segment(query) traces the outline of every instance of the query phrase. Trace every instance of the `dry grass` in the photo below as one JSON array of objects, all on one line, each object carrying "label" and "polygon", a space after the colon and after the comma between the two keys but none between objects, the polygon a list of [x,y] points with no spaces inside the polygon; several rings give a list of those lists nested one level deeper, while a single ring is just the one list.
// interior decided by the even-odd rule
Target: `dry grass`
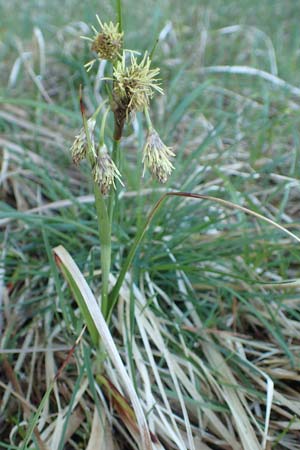
[{"label": "dry grass", "polygon": [[[56,268],[52,248],[62,243],[78,264],[77,280],[88,304],[96,305],[101,281],[95,216],[84,166],[80,171],[71,166],[68,149],[80,123],[77,101],[77,86],[84,81],[86,104],[91,112],[99,99],[99,81],[89,82],[80,68],[87,54],[83,43],[78,44],[77,37],[86,26],[80,21],[61,18],[63,23],[46,33],[37,26],[29,39],[17,40],[11,57],[6,53],[2,75],[6,88],[2,94],[0,115],[1,189],[0,223],[2,235],[0,278],[1,396],[0,448],[101,449],[259,450],[300,448],[299,350],[300,346],[299,259],[298,242],[271,225],[215,203],[170,198],[149,231],[123,287],[110,329],[105,328],[100,311],[94,306],[91,312],[100,331],[108,357],[99,361],[83,322],[69,289]],[[169,142],[174,142],[177,155],[176,173],[166,190],[173,189],[215,196],[251,209],[299,236],[299,91],[294,66],[294,48],[290,45],[283,60],[279,39],[287,23],[278,23],[278,34],[266,23],[265,30],[245,26],[246,15],[229,19],[217,0],[204,10],[195,4],[185,15],[169,14],[169,22],[155,22],[155,14],[147,16],[145,31],[156,26],[162,37],[157,53],[166,81],[166,96],[156,104],[157,121]],[[120,203],[122,222],[114,230],[114,265],[110,280],[112,287],[132,236],[162,192],[147,179],[141,182],[132,168],[141,162],[137,152],[144,137],[138,117],[127,131],[124,147],[128,149],[125,190]],[[137,33],[132,26],[129,38],[137,42]],[[294,33],[293,15],[285,19]],[[184,11],[176,1],[175,11]],[[195,24],[193,15],[203,18]],[[291,69],[287,77],[285,62]]]}]

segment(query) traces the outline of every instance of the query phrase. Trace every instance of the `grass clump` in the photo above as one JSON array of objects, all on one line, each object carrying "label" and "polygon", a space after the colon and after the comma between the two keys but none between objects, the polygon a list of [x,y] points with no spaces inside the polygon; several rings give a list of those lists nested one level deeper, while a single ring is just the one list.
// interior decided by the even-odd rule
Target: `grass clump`
[{"label": "grass clump", "polygon": [[[67,10],[58,19],[45,6],[33,16],[18,9],[13,24],[23,23],[27,34],[5,31],[1,51],[5,58],[0,116],[1,174],[2,191],[0,221],[2,235],[1,296],[1,411],[0,446],[4,448],[92,448],[97,444],[104,448],[225,449],[298,448],[300,404],[299,391],[299,343],[298,156],[299,103],[296,44],[298,13],[291,2],[283,9],[281,2],[275,1],[272,21],[267,0],[259,3],[230,1],[226,7],[218,0],[183,7],[182,2],[165,3],[160,9],[145,3],[144,15],[128,1],[123,4],[132,14],[120,17],[106,4],[94,37],[110,52],[107,37],[98,39],[98,34],[112,32],[117,36],[118,48],[108,63],[94,43],[79,39],[79,35],[94,36],[85,23],[91,23],[96,9],[91,1],[85,11]],[[162,143],[165,165],[151,155],[148,131],[158,133],[162,142],[172,143],[176,159]],[[147,81],[157,80],[145,90],[142,81],[127,82],[130,73],[146,76]],[[144,57],[133,53],[123,54],[122,46],[139,50]],[[72,155],[80,170],[71,161],[70,149],[75,136],[79,136]],[[83,66],[92,58],[96,60],[88,73]],[[158,185],[149,175],[167,184]],[[159,42],[151,55],[157,35]],[[97,53],[90,57],[91,45]]]}]

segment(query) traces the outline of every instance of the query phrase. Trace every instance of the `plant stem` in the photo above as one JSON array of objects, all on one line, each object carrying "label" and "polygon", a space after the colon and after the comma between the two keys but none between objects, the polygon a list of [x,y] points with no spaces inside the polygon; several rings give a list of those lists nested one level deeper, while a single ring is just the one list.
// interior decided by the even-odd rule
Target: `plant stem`
[{"label": "plant stem", "polygon": [[119,33],[123,32],[122,31],[122,7],[121,0],[117,0],[117,13],[119,29]]},{"label": "plant stem", "polygon": [[94,183],[94,189],[95,203],[97,215],[98,225],[99,237],[101,248],[101,261],[102,281],[102,285],[101,296],[102,298],[101,305],[102,312],[105,318],[108,313],[108,295],[109,277],[111,262],[111,228],[106,206],[104,199],[97,184]]},{"label": "plant stem", "polygon": [[118,297],[119,292],[122,286],[124,279],[129,268],[132,262],[135,255],[136,251],[144,236],[155,214],[158,212],[168,195],[168,193],[161,197],[149,214],[144,225],[137,233],[131,248],[125,261],[122,267],[115,285],[109,295],[108,302],[108,311],[107,322],[108,324],[114,307]]},{"label": "plant stem", "polygon": [[[119,184],[120,183],[116,182],[116,188],[115,190],[111,189],[109,198],[108,207],[108,214],[109,218],[110,228],[112,228],[112,224],[114,211],[119,191]],[[120,166],[120,141],[118,140],[114,140],[113,143],[113,147],[112,158],[114,162],[121,173],[122,168]]]},{"label": "plant stem", "polygon": [[[99,236],[101,251],[101,262],[102,280],[101,303],[101,308],[105,318],[108,313],[108,293],[109,277],[111,261],[111,227],[106,205],[102,194],[97,184],[94,182],[94,191],[96,211],[97,215]],[[97,163],[95,151],[91,138],[85,113],[83,104],[81,98],[81,108],[83,123],[88,145],[88,158],[92,170]]]},{"label": "plant stem", "polygon": [[153,127],[152,122],[150,117],[149,112],[147,107],[145,107],[144,112],[147,125],[148,129],[152,129]]}]

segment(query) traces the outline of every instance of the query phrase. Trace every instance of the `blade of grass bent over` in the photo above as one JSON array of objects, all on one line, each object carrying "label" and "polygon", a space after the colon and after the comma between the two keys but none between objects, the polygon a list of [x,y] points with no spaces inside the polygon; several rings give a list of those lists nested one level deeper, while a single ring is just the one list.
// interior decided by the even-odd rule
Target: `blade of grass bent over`
[{"label": "blade of grass bent over", "polygon": [[93,322],[96,329],[99,334],[110,359],[111,359],[122,380],[133,407],[141,436],[141,448],[144,450],[153,450],[150,434],[145,417],[133,385],[127,373],[120,356],[104,318],[92,292],[84,277],[73,259],[63,246],[59,246],[53,249],[57,263],[65,272],[69,274],[69,278],[79,291],[89,315]]},{"label": "blade of grass bent over", "polygon": [[70,272],[69,268],[64,264],[60,257],[56,252],[57,248],[53,249],[54,254],[56,263],[60,269],[64,277],[68,283],[71,290],[82,315],[85,323],[89,331],[93,343],[96,347],[98,344],[98,333],[87,307],[82,294],[78,286],[79,281],[74,273]]}]

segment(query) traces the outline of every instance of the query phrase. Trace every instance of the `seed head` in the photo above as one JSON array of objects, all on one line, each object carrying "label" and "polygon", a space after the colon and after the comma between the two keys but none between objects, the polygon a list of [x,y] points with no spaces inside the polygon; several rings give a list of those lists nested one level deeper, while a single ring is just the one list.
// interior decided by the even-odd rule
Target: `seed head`
[{"label": "seed head", "polygon": [[[88,146],[86,134],[84,128],[82,128],[79,133],[75,138],[70,150],[72,155],[73,163],[77,164],[83,159],[86,157]],[[87,125],[90,136],[90,139],[93,146],[94,144],[94,136],[93,134],[96,122],[96,120],[91,118],[87,120]]]},{"label": "seed head", "polygon": [[[113,22],[106,23],[102,23],[98,15],[96,17],[100,27],[99,31],[93,26],[94,35],[92,39],[88,37],[82,37],[92,42],[91,49],[92,51],[96,52],[99,59],[114,61],[119,57],[122,50],[123,44],[123,32],[119,32],[119,24],[113,24]],[[86,64],[85,67],[89,70],[91,69],[96,60],[94,59]]]},{"label": "seed head", "polygon": [[101,28],[100,33],[96,30],[94,38],[91,49],[97,53],[99,58],[108,60],[112,61],[116,59],[119,55],[123,45],[123,31],[121,34],[119,31],[119,25],[117,24],[114,25],[112,22],[106,23],[102,23],[98,16],[96,16],[98,21]]},{"label": "seed head", "polygon": [[118,169],[113,161],[110,156],[105,145],[100,148],[97,158],[96,157],[96,162],[93,168],[93,176],[95,183],[99,185],[102,194],[104,195],[108,194],[110,187],[116,188],[115,183],[116,178],[123,185],[121,179],[121,175]]},{"label": "seed head", "polygon": [[174,152],[162,142],[157,132],[154,128],[149,129],[145,145],[143,151],[144,173],[147,167],[153,176],[161,183],[165,183],[174,168],[172,164],[170,159],[175,156]]},{"label": "seed head", "polygon": [[123,52],[122,59],[117,62],[114,68],[113,76],[114,84],[113,92],[115,101],[119,108],[123,109],[126,113],[126,118],[130,112],[140,111],[149,105],[149,101],[153,96],[155,91],[163,94],[163,89],[159,86],[157,76],[159,74],[160,68],[150,69],[151,61],[148,55],[146,53],[139,64],[136,57],[131,52],[131,58],[130,65],[126,65],[125,52]]}]

